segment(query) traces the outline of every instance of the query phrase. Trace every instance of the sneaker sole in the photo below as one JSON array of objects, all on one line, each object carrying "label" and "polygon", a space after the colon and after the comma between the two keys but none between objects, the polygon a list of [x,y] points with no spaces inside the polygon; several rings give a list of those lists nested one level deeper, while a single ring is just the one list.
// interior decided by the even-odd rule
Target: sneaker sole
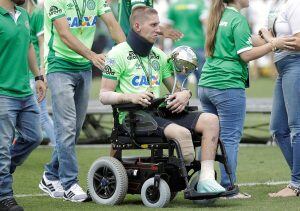
[{"label": "sneaker sole", "polygon": [[63,196],[59,197],[54,196],[50,190],[43,184],[42,183],[42,182],[39,183],[39,187],[43,192],[47,193],[50,197],[58,199],[61,198],[63,198]]},{"label": "sneaker sole", "polygon": [[76,200],[65,197],[62,198],[66,201],[70,201],[72,202],[79,203],[83,202],[87,199]]}]

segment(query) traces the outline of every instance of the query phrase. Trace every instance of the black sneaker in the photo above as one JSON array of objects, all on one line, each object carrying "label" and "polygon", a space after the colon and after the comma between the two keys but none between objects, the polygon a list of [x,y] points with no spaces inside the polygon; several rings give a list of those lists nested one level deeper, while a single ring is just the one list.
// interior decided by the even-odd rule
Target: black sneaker
[{"label": "black sneaker", "polygon": [[24,210],[21,206],[20,207],[17,203],[14,198],[7,198],[0,201],[0,211],[24,211]]}]

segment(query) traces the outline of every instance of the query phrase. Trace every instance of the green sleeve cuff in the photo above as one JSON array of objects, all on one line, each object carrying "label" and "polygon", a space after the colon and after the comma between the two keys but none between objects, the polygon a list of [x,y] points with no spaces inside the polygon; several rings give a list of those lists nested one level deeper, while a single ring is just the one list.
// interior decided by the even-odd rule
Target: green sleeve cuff
[{"label": "green sleeve cuff", "polygon": [[51,18],[51,21],[53,21],[60,18],[65,16],[65,14],[61,14],[61,15]]},{"label": "green sleeve cuff", "polygon": [[106,75],[102,75],[102,77],[113,80],[118,80],[117,77],[113,76]]}]

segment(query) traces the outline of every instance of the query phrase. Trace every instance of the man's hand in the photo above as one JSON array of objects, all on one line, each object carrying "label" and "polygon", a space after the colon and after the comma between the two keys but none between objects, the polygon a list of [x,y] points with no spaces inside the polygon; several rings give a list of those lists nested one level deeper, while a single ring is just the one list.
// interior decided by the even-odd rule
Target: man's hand
[{"label": "man's hand", "polygon": [[161,35],[166,38],[170,38],[171,39],[174,41],[176,41],[182,38],[183,38],[184,35],[179,31],[176,30],[169,26],[160,26]]},{"label": "man's hand", "polygon": [[128,94],[128,97],[133,104],[139,104],[145,107],[147,107],[151,104],[150,102],[154,97],[154,95],[150,92],[143,92],[145,93],[135,94]]},{"label": "man's hand", "polygon": [[38,99],[38,103],[39,103],[45,98],[46,94],[46,88],[45,83],[41,80],[37,80],[36,83],[36,92],[38,97],[37,101]]},{"label": "man's hand", "polygon": [[105,66],[105,62],[106,56],[103,54],[97,54],[93,52],[92,52],[89,59],[93,64],[95,66],[101,70],[103,70]]},{"label": "man's hand", "polygon": [[191,96],[190,95],[190,91],[188,90],[182,90],[184,91],[177,92],[171,95],[167,98],[167,102],[169,101],[168,105],[165,107],[172,111],[172,113],[179,113],[183,111],[185,107],[188,103],[189,100]]}]

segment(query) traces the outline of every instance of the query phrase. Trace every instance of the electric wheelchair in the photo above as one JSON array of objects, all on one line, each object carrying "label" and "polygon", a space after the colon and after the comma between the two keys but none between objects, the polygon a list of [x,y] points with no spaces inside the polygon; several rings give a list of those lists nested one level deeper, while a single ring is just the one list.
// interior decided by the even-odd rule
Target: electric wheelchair
[{"label": "electric wheelchair", "polygon": [[[126,194],[140,194],[144,204],[149,207],[164,207],[175,197],[178,192],[183,190],[185,199],[198,201],[204,200],[213,201],[218,197],[234,195],[238,192],[238,187],[233,184],[230,170],[227,165],[226,154],[223,143],[219,139],[218,150],[215,160],[223,164],[230,179],[232,188],[223,193],[215,194],[204,194],[196,192],[198,177],[201,167],[200,162],[195,160],[190,165],[186,166],[183,161],[183,157],[178,143],[174,140],[165,140],[167,138],[148,135],[144,136],[139,135],[137,129],[140,125],[143,117],[139,117],[137,111],[142,111],[159,115],[165,115],[166,108],[163,105],[166,98],[159,98],[152,101],[151,105],[146,108],[139,105],[131,104],[125,104],[113,105],[113,112],[114,124],[110,139],[112,147],[115,152],[112,157],[102,157],[96,160],[92,165],[88,173],[88,187],[89,193],[94,202],[101,204],[114,205],[122,203]],[[150,150],[149,156],[125,157],[121,155],[123,150],[141,149]],[[127,112],[129,129],[125,133],[119,121],[120,112]],[[201,147],[201,134],[192,134],[193,138],[194,147]],[[197,110],[197,107],[186,106],[185,112],[193,112]]]}]

